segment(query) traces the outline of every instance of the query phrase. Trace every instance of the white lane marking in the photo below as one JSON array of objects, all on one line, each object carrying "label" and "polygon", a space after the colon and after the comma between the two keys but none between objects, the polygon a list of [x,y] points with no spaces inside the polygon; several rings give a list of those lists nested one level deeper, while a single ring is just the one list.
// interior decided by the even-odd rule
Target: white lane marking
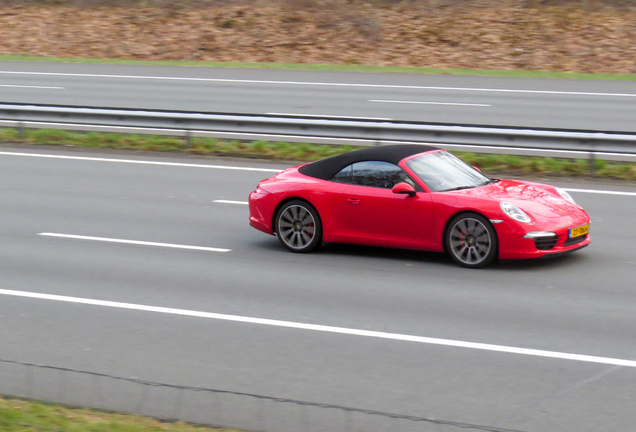
[{"label": "white lane marking", "polygon": [[141,311],[229,321],[261,325],[331,333],[419,343],[481,350],[540,357],[631,367],[636,367],[636,361],[621,359],[559,352],[462,341],[366,330],[285,321],[197,311],[110,301],[20,291],[0,289],[0,295],[39,299]]},{"label": "white lane marking", "polygon": [[388,100],[369,100],[369,102],[387,103],[404,104],[415,104],[436,105],[459,106],[463,106],[486,107],[490,107],[493,105],[487,104],[463,103],[453,103],[439,102],[417,101],[410,101]]},{"label": "white lane marking", "polygon": [[565,191],[572,192],[584,193],[599,194],[611,195],[630,196],[636,196],[636,192],[611,191],[606,191],[587,189],[582,189],[564,188]]},{"label": "white lane marking", "polygon": [[[0,155],[10,156],[33,157],[59,159],[110,162],[119,163],[140,164],[196,168],[219,169],[278,173],[283,170],[278,169],[273,169],[246,167],[226,166],[199,164],[192,164],[151,161],[137,160],[115,159],[71,156],[12,152],[0,152]],[[576,189],[564,188],[568,191],[583,193],[605,194],[610,195],[636,196],[636,192],[606,191],[602,190],[582,189]]]},{"label": "white lane marking", "polygon": [[385,121],[389,121],[394,120],[390,118],[368,117],[342,116],[328,115],[301,114],[287,113],[266,113],[266,115],[285,116],[305,117],[318,118],[330,118],[339,119],[362,120],[372,120]]},{"label": "white lane marking", "polygon": [[407,89],[483,92],[514,93],[589,96],[630,97],[636,97],[636,94],[624,93],[589,92],[571,91],[531,90],[516,89],[470,88],[453,87],[406,85],[376,84],[346,83],[313,82],[236,79],[181,77],[153,76],[121,75],[75,73],[34,72],[16,71],[0,71],[0,74],[77,77],[127,79],[184,81],[238,83],[284,85],[339,87]]},{"label": "white lane marking", "polygon": [[246,167],[209,165],[203,164],[194,164],[152,161],[102,158],[56,155],[30,153],[8,152],[0,152],[0,155],[43,158],[90,161],[107,162],[119,163],[138,164],[181,167],[196,168],[219,169],[232,170],[279,173],[281,169],[273,169]]},{"label": "white lane marking", "polygon": [[230,204],[243,205],[247,205],[250,203],[241,201],[223,200],[215,200],[212,202],[219,203]]},{"label": "white lane marking", "polygon": [[180,249],[193,250],[212,252],[230,252],[231,249],[216,248],[196,246],[162,243],[130,240],[109,238],[85,236],[67,234],[53,233],[39,233],[38,236],[55,237],[60,238],[92,241],[116,243],[137,245],[159,247]]},{"label": "white lane marking", "polygon": [[0,87],[7,88],[18,88],[39,89],[66,89],[63,87],[43,86],[20,85],[16,85],[0,84]]}]

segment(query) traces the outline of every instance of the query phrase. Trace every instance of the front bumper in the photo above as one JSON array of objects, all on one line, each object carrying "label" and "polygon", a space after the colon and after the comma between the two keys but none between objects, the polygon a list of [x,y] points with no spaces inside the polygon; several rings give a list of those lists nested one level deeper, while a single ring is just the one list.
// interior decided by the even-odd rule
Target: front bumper
[{"label": "front bumper", "polygon": [[574,239],[569,239],[569,230],[579,225],[590,222],[586,221],[579,224],[572,224],[544,230],[554,233],[554,236],[542,236],[526,238],[528,232],[520,231],[505,223],[496,225],[499,239],[500,250],[499,255],[499,259],[523,259],[538,258],[547,256],[558,255],[579,250],[590,244],[591,238],[589,233]]}]

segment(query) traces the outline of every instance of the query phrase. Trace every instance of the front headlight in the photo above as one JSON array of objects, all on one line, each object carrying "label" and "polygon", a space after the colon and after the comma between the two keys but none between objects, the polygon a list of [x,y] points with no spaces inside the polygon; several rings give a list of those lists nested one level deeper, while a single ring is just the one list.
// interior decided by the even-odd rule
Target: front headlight
[{"label": "front headlight", "polygon": [[555,189],[557,193],[563,197],[563,198],[571,203],[576,205],[575,201],[574,200],[568,192],[563,189],[556,187]]},{"label": "front headlight", "polygon": [[503,201],[500,204],[501,209],[506,215],[519,222],[526,223],[530,223],[531,221],[530,217],[522,210],[518,207],[513,204]]}]

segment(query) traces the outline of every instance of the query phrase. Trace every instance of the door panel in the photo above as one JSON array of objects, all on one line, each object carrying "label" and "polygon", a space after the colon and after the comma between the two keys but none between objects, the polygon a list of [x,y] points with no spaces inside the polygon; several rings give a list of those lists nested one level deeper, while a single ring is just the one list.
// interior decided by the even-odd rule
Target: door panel
[{"label": "door panel", "polygon": [[344,204],[339,211],[339,221],[345,241],[383,246],[414,248],[427,248],[432,244],[433,221],[432,206],[430,194],[419,192],[412,198],[402,194],[395,194],[389,189],[365,186],[351,185],[343,191]]}]

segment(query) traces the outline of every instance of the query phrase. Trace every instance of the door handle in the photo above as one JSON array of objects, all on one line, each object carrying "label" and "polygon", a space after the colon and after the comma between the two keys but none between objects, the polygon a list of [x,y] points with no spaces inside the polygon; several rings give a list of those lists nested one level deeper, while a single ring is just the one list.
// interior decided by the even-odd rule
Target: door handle
[{"label": "door handle", "polygon": [[356,198],[349,198],[348,197],[347,202],[354,205],[358,205],[360,204],[360,200]]}]

